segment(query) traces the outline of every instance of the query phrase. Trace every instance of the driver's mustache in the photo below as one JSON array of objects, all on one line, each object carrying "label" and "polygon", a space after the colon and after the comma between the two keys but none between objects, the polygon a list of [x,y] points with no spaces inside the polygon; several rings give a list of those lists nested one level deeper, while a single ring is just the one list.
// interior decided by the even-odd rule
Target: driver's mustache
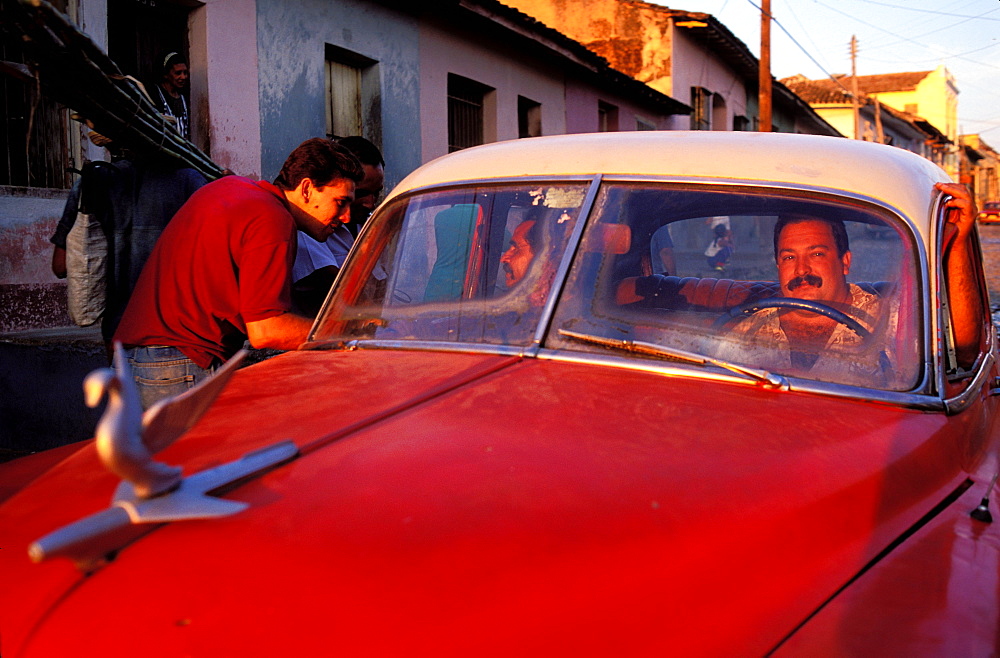
[{"label": "driver's mustache", "polygon": [[791,279],[786,286],[789,291],[793,291],[802,285],[805,284],[818,288],[822,288],[822,278],[815,275],[808,274]]}]

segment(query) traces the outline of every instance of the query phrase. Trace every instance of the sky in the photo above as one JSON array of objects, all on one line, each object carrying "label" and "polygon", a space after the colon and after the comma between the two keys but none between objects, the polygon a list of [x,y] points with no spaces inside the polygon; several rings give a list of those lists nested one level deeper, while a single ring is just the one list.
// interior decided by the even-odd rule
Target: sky
[{"label": "sky", "polygon": [[[1000,151],[1000,0],[771,0],[771,73],[778,79],[800,74],[812,79],[824,78],[831,74],[851,73],[850,42],[853,34],[858,41],[857,75],[933,70],[942,63],[955,78],[958,91],[959,133],[980,134],[987,144]],[[656,2],[674,9],[712,14],[748,46],[755,56],[760,56],[760,0],[672,0]]]}]

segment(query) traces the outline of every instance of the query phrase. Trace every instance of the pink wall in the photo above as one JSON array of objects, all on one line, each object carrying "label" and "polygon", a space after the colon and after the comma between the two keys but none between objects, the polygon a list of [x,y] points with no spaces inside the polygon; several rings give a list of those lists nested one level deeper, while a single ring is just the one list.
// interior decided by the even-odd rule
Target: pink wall
[{"label": "pink wall", "polygon": [[[746,101],[747,93],[743,81],[716,58],[714,54],[706,50],[687,36],[685,28],[674,28],[674,46],[671,96],[689,105],[691,101],[690,89],[695,86],[702,87],[725,98],[725,126],[712,125],[715,130],[732,130],[734,116],[747,115]],[[684,128],[691,127],[686,116],[683,120]]]},{"label": "pink wall", "polygon": [[542,135],[561,134],[566,131],[565,97],[561,72],[536,60],[527,60],[505,44],[464,38],[444,31],[435,26],[423,23],[420,32],[421,77],[419,84],[421,120],[422,158],[424,162],[447,153],[447,73],[454,73],[494,88],[495,125],[486,127],[486,133],[493,136],[492,141],[516,139],[518,135],[517,98],[520,94],[542,105]]},{"label": "pink wall", "polygon": [[257,59],[256,7],[254,0],[208,0],[205,4],[192,12],[190,42],[192,104],[196,122],[194,140],[200,146],[205,146],[215,162],[243,176],[259,177],[261,173],[261,141]]}]

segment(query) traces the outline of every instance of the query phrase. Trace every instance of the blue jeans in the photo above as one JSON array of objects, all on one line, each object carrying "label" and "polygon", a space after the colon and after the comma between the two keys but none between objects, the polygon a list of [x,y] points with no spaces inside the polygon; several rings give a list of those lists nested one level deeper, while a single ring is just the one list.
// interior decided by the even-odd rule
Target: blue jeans
[{"label": "blue jeans", "polygon": [[160,400],[183,393],[211,375],[215,368],[203,369],[197,365],[177,348],[168,346],[140,346],[126,349],[126,353],[133,377],[138,388],[140,399],[143,409],[147,409]]}]

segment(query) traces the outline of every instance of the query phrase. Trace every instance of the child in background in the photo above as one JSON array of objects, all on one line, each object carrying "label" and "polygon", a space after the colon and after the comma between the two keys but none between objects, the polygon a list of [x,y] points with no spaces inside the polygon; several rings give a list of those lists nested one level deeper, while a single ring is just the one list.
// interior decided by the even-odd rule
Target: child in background
[{"label": "child in background", "polygon": [[707,258],[708,265],[717,271],[721,272],[725,271],[725,266],[731,257],[733,252],[731,232],[725,225],[720,223],[715,225],[713,230],[715,237],[705,250],[704,254]]}]

